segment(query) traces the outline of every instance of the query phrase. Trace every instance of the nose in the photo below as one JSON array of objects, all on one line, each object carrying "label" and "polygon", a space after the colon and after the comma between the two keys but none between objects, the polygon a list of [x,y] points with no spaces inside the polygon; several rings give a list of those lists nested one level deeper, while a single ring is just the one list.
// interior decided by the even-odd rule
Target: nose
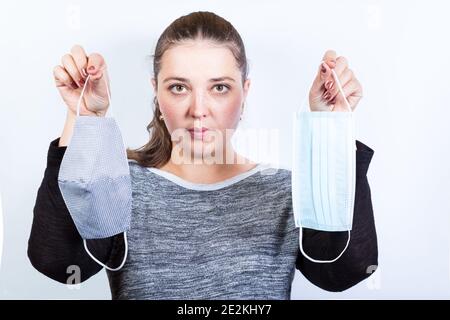
[{"label": "nose", "polygon": [[209,109],[207,99],[206,100],[202,93],[199,93],[193,97],[189,111],[191,117],[195,118],[196,119],[200,118],[201,119],[205,117],[209,114]]}]

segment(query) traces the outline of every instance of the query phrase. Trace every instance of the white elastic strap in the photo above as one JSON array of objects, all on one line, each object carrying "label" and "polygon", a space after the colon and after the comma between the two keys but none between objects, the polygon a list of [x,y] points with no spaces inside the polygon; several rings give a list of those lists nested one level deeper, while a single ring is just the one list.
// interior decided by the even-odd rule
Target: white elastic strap
[{"label": "white elastic strap", "polygon": [[127,257],[128,251],[128,246],[127,241],[126,232],[124,232],[125,250],[125,252],[123,260],[119,267],[115,268],[111,268],[107,266],[100,261],[92,255],[87,246],[86,240],[84,239],[83,238],[84,247],[89,256],[97,263],[108,270],[113,271],[117,271],[122,268],[125,263]]},{"label": "white elastic strap", "polygon": [[[307,254],[305,252],[303,248],[302,239],[303,232],[302,227],[300,221],[298,223],[300,224],[299,229],[299,245],[301,253],[309,260],[316,263],[331,263],[337,261],[343,254],[346,250],[349,244],[351,237],[351,232],[352,231],[348,230],[348,238],[346,244],[344,248],[341,252],[336,258],[329,260],[318,260],[311,257]],[[334,78],[338,87],[339,91],[344,99],[344,100],[349,111],[349,112],[353,112],[352,111],[351,107],[348,101],[342,88],[342,86],[337,75],[334,70],[335,69],[331,69]],[[350,207],[352,208],[348,213],[348,218],[350,218],[350,215],[353,214],[353,205]]]},{"label": "white elastic strap", "polygon": [[346,244],[344,248],[339,255],[335,258],[331,260],[317,260],[313,258],[306,254],[303,248],[302,241],[302,226],[300,226],[299,229],[299,244],[301,253],[309,260],[316,263],[330,263],[334,262],[339,259],[346,250],[349,244],[350,240],[350,230],[348,230],[348,239]]},{"label": "white elastic strap", "polygon": [[[81,92],[80,97],[77,104],[77,116],[79,116],[80,108],[81,103],[84,92],[91,75],[88,75],[85,81],[85,83],[83,87]],[[108,83],[104,74],[102,77],[104,79],[107,93],[109,105],[108,110],[111,110],[112,113],[111,102],[111,98],[108,86]]]},{"label": "white elastic strap", "polygon": [[334,69],[331,69],[332,74],[335,80],[339,90],[346,104],[347,108],[351,113],[352,111],[351,107],[346,97],[341,84],[336,73],[335,73]]}]

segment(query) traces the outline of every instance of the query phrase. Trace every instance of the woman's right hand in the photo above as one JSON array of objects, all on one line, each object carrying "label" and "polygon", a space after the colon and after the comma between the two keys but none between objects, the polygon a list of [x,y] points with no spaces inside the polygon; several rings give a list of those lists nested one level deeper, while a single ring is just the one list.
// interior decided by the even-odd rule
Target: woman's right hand
[{"label": "woman's right hand", "polygon": [[70,113],[76,115],[76,109],[79,98],[87,77],[90,74],[89,80],[86,86],[80,106],[80,115],[95,116],[105,116],[109,106],[109,102],[106,87],[107,82],[109,91],[109,80],[105,62],[102,56],[97,53],[93,53],[87,56],[82,46],[76,45],[72,47],[70,54],[65,54],[62,58],[62,64],[55,67],[53,71],[56,86]]}]

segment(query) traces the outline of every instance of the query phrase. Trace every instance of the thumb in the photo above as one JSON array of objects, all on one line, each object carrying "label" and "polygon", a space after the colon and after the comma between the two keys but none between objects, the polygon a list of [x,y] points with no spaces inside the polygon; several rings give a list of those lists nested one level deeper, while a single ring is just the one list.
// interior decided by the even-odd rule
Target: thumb
[{"label": "thumb", "polygon": [[103,73],[106,67],[103,57],[99,54],[97,53],[93,53],[88,57],[88,61],[86,70],[90,78],[94,82],[98,81],[103,75]]},{"label": "thumb", "polygon": [[331,69],[335,67],[336,63],[336,52],[333,50],[327,50],[324,54],[321,64],[319,65],[319,69],[311,90],[316,94],[320,93],[325,90],[324,84],[333,79]]},{"label": "thumb", "polygon": [[93,85],[92,88],[94,90],[100,95],[105,96],[109,93],[110,96],[111,92],[106,64],[103,57],[97,53],[92,53],[88,58],[87,66],[86,70],[88,74]]},{"label": "thumb", "polygon": [[332,79],[332,75],[331,68],[324,62],[322,62],[319,66],[317,74],[313,82],[311,89],[311,94],[316,96],[317,95],[321,95],[322,93],[325,89],[324,84],[331,79]]},{"label": "thumb", "polygon": [[[327,50],[322,58],[322,61],[320,67],[320,71],[318,74],[318,82],[321,86],[328,83],[329,81],[333,81],[334,79],[333,80],[331,69],[335,68],[336,64],[336,52],[333,50]],[[323,88],[324,90],[329,87],[326,86],[326,88]]]}]

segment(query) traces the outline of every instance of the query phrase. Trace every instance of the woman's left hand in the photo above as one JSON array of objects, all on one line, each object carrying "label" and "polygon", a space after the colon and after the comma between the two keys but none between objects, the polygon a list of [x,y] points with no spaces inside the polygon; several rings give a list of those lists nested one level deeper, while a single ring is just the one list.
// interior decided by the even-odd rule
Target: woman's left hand
[{"label": "woman's left hand", "polygon": [[309,92],[309,103],[311,111],[349,111],[348,107],[339,89],[331,70],[334,69],[335,72],[342,86],[343,91],[350,106],[353,112],[362,97],[362,87],[354,75],[352,70],[348,68],[347,58],[340,56],[336,58],[336,52],[332,50],[328,50],[323,57],[323,61],[319,67],[318,73]]}]

